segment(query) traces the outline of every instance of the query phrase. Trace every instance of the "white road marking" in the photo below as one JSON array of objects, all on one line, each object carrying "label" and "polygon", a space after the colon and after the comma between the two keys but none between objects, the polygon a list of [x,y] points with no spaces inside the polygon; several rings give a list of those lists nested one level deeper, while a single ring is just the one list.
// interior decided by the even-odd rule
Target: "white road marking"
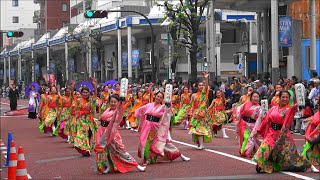
[{"label": "white road marking", "polygon": [[[6,105],[10,105],[10,103],[8,103],[0,102],[2,104]],[[16,105],[19,107],[28,107],[25,105]]]},{"label": "white road marking", "polygon": [[[241,161],[254,165],[256,165],[256,163],[250,160],[239,157],[229,154],[222,152],[217,151],[209,149],[204,149],[204,151],[205,151],[217,154],[224,156]],[[315,179],[305,176],[290,172],[286,172],[280,171],[281,173],[301,179],[308,180],[315,180]],[[197,146],[183,142],[175,140],[172,140],[172,142],[173,142],[187,146],[196,148]]]},{"label": "white road marking", "polygon": [[9,116],[4,115],[0,116],[2,119],[2,117],[5,118],[20,117],[27,117],[29,115],[23,115]]},{"label": "white road marking", "polygon": [[236,130],[227,128],[224,129],[236,132]]}]

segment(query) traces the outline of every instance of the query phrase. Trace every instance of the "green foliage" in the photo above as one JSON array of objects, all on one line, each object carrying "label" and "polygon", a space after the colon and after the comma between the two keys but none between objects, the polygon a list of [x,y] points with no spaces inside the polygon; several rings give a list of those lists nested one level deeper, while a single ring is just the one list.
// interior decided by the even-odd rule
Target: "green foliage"
[{"label": "green foliage", "polygon": [[[179,3],[175,4],[172,4],[167,0],[164,3],[166,19],[169,18],[171,22],[169,25],[171,28],[171,35],[173,40],[177,40],[175,44],[179,47],[187,47],[190,53],[191,67],[192,70],[191,75],[191,79],[195,80],[197,77],[197,66],[196,53],[200,51],[205,46],[199,45],[197,41],[198,35],[200,31],[200,25],[204,22],[200,20],[204,13],[205,8],[207,8],[210,3],[209,0],[179,0]],[[182,39],[178,38],[182,36]],[[175,60],[173,62],[177,63]]]}]

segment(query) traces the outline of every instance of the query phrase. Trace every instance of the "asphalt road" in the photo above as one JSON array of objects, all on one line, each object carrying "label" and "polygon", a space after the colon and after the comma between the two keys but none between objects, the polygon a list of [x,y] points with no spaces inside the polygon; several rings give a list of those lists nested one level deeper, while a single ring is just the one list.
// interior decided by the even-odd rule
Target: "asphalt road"
[{"label": "asphalt road", "polygon": [[[28,174],[34,179],[103,179],[107,178],[114,179],[320,179],[319,174],[311,173],[309,169],[307,172],[299,173],[282,172],[270,174],[260,174],[256,173],[254,163],[248,159],[239,157],[237,150],[238,147],[233,123],[228,125],[227,133],[230,138],[226,139],[221,138],[221,132],[218,133],[218,137],[214,138],[212,143],[206,145],[206,150],[196,150],[194,145],[191,140],[191,136],[181,127],[176,127],[173,132],[172,136],[174,143],[184,155],[192,159],[188,162],[184,162],[180,159],[170,162],[163,162],[156,164],[147,166],[146,172],[140,172],[134,170],[125,174],[120,173],[99,175],[96,173],[95,162],[95,156],[87,157],[83,157],[74,150],[71,145],[65,142],[59,137],[51,137],[38,131],[38,124],[37,120],[29,120],[26,115],[20,116],[3,116],[4,112],[9,110],[9,103],[7,99],[1,99],[0,119],[1,125],[1,139],[6,145],[8,132],[11,132],[17,147],[23,146],[27,165]],[[125,146],[128,152],[135,157],[138,162],[142,162],[137,156],[138,138],[139,134],[133,131],[120,129],[120,132]],[[294,135],[295,142],[300,149],[304,143],[304,137],[300,135]],[[2,167],[1,174],[1,178],[7,178],[7,169]],[[27,101],[19,101],[19,108],[27,107]],[[1,167],[5,162],[4,153],[1,153]]]}]

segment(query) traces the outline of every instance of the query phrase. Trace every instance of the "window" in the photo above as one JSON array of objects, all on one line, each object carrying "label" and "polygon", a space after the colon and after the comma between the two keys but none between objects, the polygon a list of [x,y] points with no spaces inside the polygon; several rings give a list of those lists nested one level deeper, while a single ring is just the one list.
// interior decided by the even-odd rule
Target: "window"
[{"label": "window", "polygon": [[13,16],[13,23],[19,23],[19,17],[17,16]]},{"label": "window", "polygon": [[12,0],[12,6],[15,7],[19,6],[19,0]]},{"label": "window", "polygon": [[65,12],[67,11],[67,4],[66,3],[62,3],[62,11]]}]

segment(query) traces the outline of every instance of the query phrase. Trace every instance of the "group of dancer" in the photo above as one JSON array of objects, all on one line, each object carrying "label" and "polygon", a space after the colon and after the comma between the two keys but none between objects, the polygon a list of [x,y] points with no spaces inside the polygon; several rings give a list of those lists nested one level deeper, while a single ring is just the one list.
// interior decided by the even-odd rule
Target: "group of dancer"
[{"label": "group of dancer", "polygon": [[[274,171],[305,171],[310,167],[312,172],[320,172],[314,167],[320,164],[320,118],[318,109],[315,109],[314,115],[309,118],[310,122],[306,132],[306,143],[302,152],[298,152],[289,129],[296,113],[303,109],[294,103],[290,104],[293,94],[279,87],[267,110],[261,107],[261,95],[253,86],[245,87],[245,93],[231,109],[226,108],[227,100],[224,96],[224,90],[216,90],[214,99],[209,103],[208,73],[203,73],[203,80],[197,83],[197,92],[193,93],[188,86],[180,88],[180,94],[176,89],[171,96],[171,103],[164,103],[165,94],[163,88],[154,88],[151,84],[144,86],[142,90],[134,91],[129,84],[128,92],[125,97],[120,97],[120,84],[105,86],[102,92],[98,93],[97,88],[97,82],[92,78],[93,90],[85,86],[74,92],[75,86],[74,82],[64,89],[64,95],[60,94],[60,86],[45,88],[45,93],[40,96],[36,92],[31,92],[33,100],[29,105],[34,112],[38,114],[40,131],[54,136],[58,135],[73,145],[76,150],[84,156],[90,156],[93,151],[96,155],[96,164],[99,175],[111,172],[119,172],[124,173],[136,168],[140,171],[145,171],[147,164],[153,164],[162,159],[166,159],[172,161],[180,157],[184,161],[191,160],[182,154],[174,145],[170,134],[174,130],[174,126],[184,125],[199,150],[205,149],[204,143],[210,143],[220,129],[224,138],[229,138],[225,131],[225,124],[230,123],[235,123],[239,144],[239,155],[250,158],[257,163],[256,170],[260,172],[272,173]],[[141,165],[127,152],[118,131],[121,126],[139,133],[138,157],[142,159]],[[316,103],[320,104],[318,98]],[[36,101],[40,97],[40,101]]]}]

